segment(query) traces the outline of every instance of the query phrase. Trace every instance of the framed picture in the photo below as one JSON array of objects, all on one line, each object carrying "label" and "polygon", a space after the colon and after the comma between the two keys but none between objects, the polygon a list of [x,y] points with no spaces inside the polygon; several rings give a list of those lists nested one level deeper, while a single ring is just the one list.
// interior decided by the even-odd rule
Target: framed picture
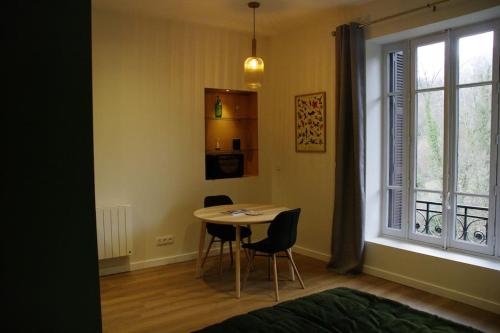
[{"label": "framed picture", "polygon": [[295,96],[295,120],[296,152],[326,152],[326,146],[326,92],[320,92],[316,93]]}]

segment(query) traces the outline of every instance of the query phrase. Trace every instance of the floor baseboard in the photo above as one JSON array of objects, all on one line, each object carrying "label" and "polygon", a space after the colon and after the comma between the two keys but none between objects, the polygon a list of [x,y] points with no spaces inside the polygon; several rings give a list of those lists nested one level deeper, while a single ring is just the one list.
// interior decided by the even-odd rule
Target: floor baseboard
[{"label": "floor baseboard", "polygon": [[437,285],[424,281],[416,279],[403,275],[367,265],[363,265],[363,273],[371,275],[395,282],[447,298],[474,306],[495,313],[500,314],[500,304],[489,300],[464,293],[458,290],[450,289],[443,286]]},{"label": "floor baseboard", "polygon": [[[120,273],[154,267],[175,263],[188,261],[197,259],[198,255],[197,251],[191,252],[182,254],[163,257],[144,260],[127,263],[114,266],[106,267],[99,267],[99,275],[102,276]],[[220,248],[212,248],[210,251],[209,256],[214,256],[219,254]],[[227,253],[229,246],[225,245],[224,248],[224,252]]]},{"label": "floor baseboard", "polygon": [[[100,267],[99,271],[99,275],[102,276],[120,273],[164,265],[193,260],[197,258],[199,252],[196,251],[187,253],[169,256],[138,261],[122,263],[108,267]],[[329,255],[316,251],[299,246],[294,246],[293,251],[300,254],[326,262],[330,261],[330,255]],[[219,248],[212,248],[208,256],[219,255]],[[227,253],[229,247],[226,244],[224,252]]]},{"label": "floor baseboard", "polygon": [[331,257],[329,254],[327,254],[313,250],[299,246],[294,246],[293,249],[294,252],[313,258],[320,260],[324,262],[329,262]]}]

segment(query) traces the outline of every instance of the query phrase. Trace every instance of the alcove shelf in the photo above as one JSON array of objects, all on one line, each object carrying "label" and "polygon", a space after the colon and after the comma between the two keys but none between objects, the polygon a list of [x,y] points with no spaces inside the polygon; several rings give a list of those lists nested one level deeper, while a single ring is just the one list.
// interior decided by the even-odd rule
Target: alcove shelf
[{"label": "alcove shelf", "polygon": [[[205,150],[206,156],[217,154],[224,155],[237,154],[243,154],[243,176],[254,176],[258,175],[258,116],[257,93],[252,91],[244,91],[228,89],[223,89],[205,88]],[[221,118],[215,118],[215,104],[218,96],[222,103],[222,114]],[[232,178],[232,176],[220,177],[208,177],[208,156],[206,160],[207,179],[228,178]],[[233,139],[240,139],[240,148],[233,147]],[[219,142],[219,146],[217,150],[217,142]]]}]

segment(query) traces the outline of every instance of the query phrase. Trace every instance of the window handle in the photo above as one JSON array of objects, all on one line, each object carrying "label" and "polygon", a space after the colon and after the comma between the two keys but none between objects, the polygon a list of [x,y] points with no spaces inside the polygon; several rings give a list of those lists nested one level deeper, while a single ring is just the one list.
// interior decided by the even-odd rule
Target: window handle
[{"label": "window handle", "polygon": [[450,192],[447,192],[446,197],[445,204],[446,202],[446,209],[449,210],[451,209],[450,198]]}]

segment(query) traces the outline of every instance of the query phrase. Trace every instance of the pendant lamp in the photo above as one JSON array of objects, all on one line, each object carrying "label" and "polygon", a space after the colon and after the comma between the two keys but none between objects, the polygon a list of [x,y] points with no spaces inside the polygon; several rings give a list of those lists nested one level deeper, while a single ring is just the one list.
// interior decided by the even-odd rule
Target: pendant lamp
[{"label": "pendant lamp", "polygon": [[246,85],[251,89],[257,89],[261,87],[262,78],[264,71],[264,63],[262,59],[256,56],[256,50],[255,25],[255,9],[260,7],[260,2],[249,2],[248,7],[253,9],[253,28],[252,51],[252,56],[247,58],[244,63],[244,67],[245,81]]}]

